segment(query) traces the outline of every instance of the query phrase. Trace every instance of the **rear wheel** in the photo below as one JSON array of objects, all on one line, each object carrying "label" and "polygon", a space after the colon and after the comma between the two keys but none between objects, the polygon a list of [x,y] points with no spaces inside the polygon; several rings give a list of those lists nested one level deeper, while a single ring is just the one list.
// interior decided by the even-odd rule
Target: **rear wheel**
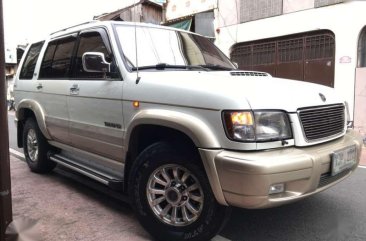
[{"label": "rear wheel", "polygon": [[141,223],[153,236],[159,240],[209,240],[220,231],[230,214],[230,208],[220,205],[216,202],[205,174],[195,155],[190,155],[183,151],[176,149],[167,143],[160,142],[150,146],[140,154],[131,170],[129,182],[129,192],[133,206]]},{"label": "rear wheel", "polygon": [[23,146],[25,158],[28,165],[31,171],[38,173],[46,173],[52,171],[57,164],[48,159],[47,152],[51,149],[45,138],[41,132],[36,122],[32,117],[26,120],[23,131]]}]

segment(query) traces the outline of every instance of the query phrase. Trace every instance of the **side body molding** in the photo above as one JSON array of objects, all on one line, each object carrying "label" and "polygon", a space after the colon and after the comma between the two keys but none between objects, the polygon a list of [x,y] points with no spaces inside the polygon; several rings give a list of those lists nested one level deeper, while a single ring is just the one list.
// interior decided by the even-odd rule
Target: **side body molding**
[{"label": "side body molding", "polygon": [[197,148],[211,148],[209,149],[221,148],[220,144],[216,137],[208,125],[198,118],[184,113],[169,110],[153,109],[148,110],[143,110],[136,114],[129,124],[128,122],[128,128],[126,132],[126,149],[128,149],[129,141],[134,128],[140,125],[154,125],[168,127],[180,131],[185,134],[193,141]]},{"label": "side body molding", "polygon": [[16,117],[18,121],[24,120],[25,116],[25,111],[26,109],[30,109],[35,115],[38,125],[42,133],[47,139],[51,139],[51,138],[47,130],[45,120],[45,114],[43,109],[38,102],[35,101],[30,99],[24,99],[18,104],[17,108]]}]

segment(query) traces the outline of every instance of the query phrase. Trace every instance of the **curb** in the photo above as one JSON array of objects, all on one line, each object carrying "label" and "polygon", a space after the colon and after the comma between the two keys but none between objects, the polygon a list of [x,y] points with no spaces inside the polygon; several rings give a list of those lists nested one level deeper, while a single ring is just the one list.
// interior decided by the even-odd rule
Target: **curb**
[{"label": "curb", "polygon": [[9,148],[10,155],[19,159],[23,161],[25,161],[25,157],[24,154],[11,148]]}]

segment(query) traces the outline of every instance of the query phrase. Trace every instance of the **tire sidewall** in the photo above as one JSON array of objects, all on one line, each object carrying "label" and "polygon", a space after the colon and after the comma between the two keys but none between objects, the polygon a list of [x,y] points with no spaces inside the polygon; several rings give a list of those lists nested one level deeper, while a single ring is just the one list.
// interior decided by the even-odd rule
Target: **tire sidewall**
[{"label": "tire sidewall", "polygon": [[[223,207],[218,205],[212,193],[209,183],[202,167],[196,164],[196,160],[191,160],[195,157],[184,154],[180,151],[175,150],[165,143],[160,143],[149,149],[150,153],[142,153],[139,157],[137,161],[139,165],[131,175],[130,186],[132,189],[130,193],[131,200],[134,206],[141,224],[151,233],[160,240],[207,240],[221,228],[223,220],[216,220],[215,213],[219,212]],[[204,195],[203,209],[198,219],[191,224],[181,227],[177,227],[169,225],[158,219],[150,207],[147,199],[146,190],[147,183],[150,176],[157,168],[169,164],[177,164],[187,169],[196,177],[200,184]]]},{"label": "tire sidewall", "polygon": [[[56,165],[57,164],[53,162],[48,159],[47,154],[47,153],[50,148],[50,147],[47,142],[40,130],[38,126],[36,121],[32,118],[28,118],[25,123],[23,131],[23,146],[25,158],[28,165],[31,170],[32,171],[38,173],[46,173],[51,171]],[[31,129],[33,129],[35,133],[38,145],[38,155],[37,160],[33,161],[31,159],[29,156],[28,148],[27,143],[27,138],[28,134]]]},{"label": "tire sidewall", "polygon": [[[33,119],[28,119],[25,124],[23,133],[23,137],[24,153],[26,161],[30,168],[37,168],[38,166],[40,150],[39,151],[40,146],[39,144],[40,142],[39,133],[37,132],[35,124]],[[33,129],[36,135],[36,137],[38,145],[38,155],[37,160],[33,161],[31,159],[29,155],[28,147],[27,142],[28,134],[30,130],[31,130]]]}]

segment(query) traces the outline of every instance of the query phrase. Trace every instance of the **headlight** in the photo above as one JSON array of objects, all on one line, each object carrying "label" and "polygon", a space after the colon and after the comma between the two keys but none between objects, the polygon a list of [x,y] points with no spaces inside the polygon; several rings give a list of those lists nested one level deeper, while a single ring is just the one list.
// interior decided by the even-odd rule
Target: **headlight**
[{"label": "headlight", "polygon": [[247,142],[253,142],[255,141],[260,142],[281,140],[293,138],[291,132],[290,125],[287,114],[283,112],[277,111],[224,111],[223,114],[224,123],[227,135],[232,140]]}]

